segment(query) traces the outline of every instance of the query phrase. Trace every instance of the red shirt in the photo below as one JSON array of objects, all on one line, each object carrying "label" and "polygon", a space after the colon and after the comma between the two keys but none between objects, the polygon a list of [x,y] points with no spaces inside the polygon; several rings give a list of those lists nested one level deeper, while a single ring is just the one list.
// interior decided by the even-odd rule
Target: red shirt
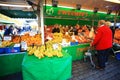
[{"label": "red shirt", "polygon": [[95,46],[96,48],[96,50],[104,50],[112,47],[112,32],[110,28],[107,26],[104,25],[100,26],[97,30],[95,37],[93,41],[92,46]]}]

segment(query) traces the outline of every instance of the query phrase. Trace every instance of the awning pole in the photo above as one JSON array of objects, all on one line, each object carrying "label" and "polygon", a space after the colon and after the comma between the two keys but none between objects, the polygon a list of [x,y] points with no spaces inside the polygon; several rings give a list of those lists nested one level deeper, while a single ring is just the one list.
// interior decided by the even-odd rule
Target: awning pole
[{"label": "awning pole", "polygon": [[38,26],[41,27],[41,33],[42,43],[43,45],[45,40],[44,39],[44,14],[43,5],[43,1],[45,0],[40,0],[40,5],[39,3],[40,7],[40,14],[38,18],[40,18],[40,23],[42,23]]},{"label": "awning pole", "polygon": [[115,30],[117,19],[117,11],[114,17],[114,25],[113,29]]}]

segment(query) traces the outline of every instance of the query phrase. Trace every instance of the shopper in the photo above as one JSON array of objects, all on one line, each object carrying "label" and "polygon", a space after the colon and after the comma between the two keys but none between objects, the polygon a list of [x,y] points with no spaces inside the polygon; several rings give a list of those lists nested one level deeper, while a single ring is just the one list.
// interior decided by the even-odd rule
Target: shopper
[{"label": "shopper", "polygon": [[73,27],[71,25],[68,31],[69,33],[73,32]]},{"label": "shopper", "polygon": [[8,27],[7,26],[4,33],[4,37],[5,36],[13,35],[13,26],[12,25]]},{"label": "shopper", "polygon": [[58,24],[55,24],[53,30],[52,28],[52,33],[60,33],[60,29]]},{"label": "shopper", "polygon": [[65,27],[65,34],[67,32],[68,33],[69,28],[67,24]]},{"label": "shopper", "polygon": [[4,32],[4,30],[0,30],[0,40],[4,39],[3,38]]},{"label": "shopper", "polygon": [[73,29],[74,35],[78,35],[77,27],[75,26]]},{"label": "shopper", "polygon": [[3,40],[1,33],[0,35],[0,41],[2,41],[2,38]]},{"label": "shopper", "polygon": [[96,51],[97,49],[97,54],[98,66],[97,64],[96,69],[104,70],[105,66],[106,59],[108,56],[107,55],[109,51],[110,48],[111,50],[112,44],[112,33],[111,29],[107,26],[105,25],[105,21],[104,20],[100,20],[99,22],[98,20],[98,27],[96,32],[95,37],[92,43],[91,42],[91,46],[95,46]]},{"label": "shopper", "polygon": [[[113,33],[114,34],[111,28],[109,27],[111,27],[111,22],[110,21],[106,21],[105,25],[110,28],[111,30],[112,32],[112,41],[114,37]],[[115,56],[114,55],[114,53],[111,47],[109,50],[109,53],[107,55],[106,62],[107,64],[108,60],[109,55]]]}]

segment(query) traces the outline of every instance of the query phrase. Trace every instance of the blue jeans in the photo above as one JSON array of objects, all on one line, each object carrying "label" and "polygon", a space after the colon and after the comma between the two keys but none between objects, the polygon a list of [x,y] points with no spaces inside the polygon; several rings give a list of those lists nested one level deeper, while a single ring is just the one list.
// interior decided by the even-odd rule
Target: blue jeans
[{"label": "blue jeans", "polygon": [[97,54],[98,66],[102,68],[105,68],[105,62],[109,61],[108,60],[109,53],[111,49],[112,48],[107,48],[109,49],[101,50],[97,50]]}]

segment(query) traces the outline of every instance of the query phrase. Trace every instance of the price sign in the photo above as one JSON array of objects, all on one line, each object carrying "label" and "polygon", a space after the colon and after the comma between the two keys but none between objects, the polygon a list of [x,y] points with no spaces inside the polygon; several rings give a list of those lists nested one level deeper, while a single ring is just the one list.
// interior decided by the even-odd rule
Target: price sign
[{"label": "price sign", "polygon": [[56,50],[58,49],[58,44],[53,44],[53,49]]},{"label": "price sign", "polygon": [[10,36],[4,36],[3,40],[7,41],[11,41],[12,39],[12,37]]},{"label": "price sign", "polygon": [[23,41],[21,43],[21,49],[23,50],[27,50],[27,43]]}]

